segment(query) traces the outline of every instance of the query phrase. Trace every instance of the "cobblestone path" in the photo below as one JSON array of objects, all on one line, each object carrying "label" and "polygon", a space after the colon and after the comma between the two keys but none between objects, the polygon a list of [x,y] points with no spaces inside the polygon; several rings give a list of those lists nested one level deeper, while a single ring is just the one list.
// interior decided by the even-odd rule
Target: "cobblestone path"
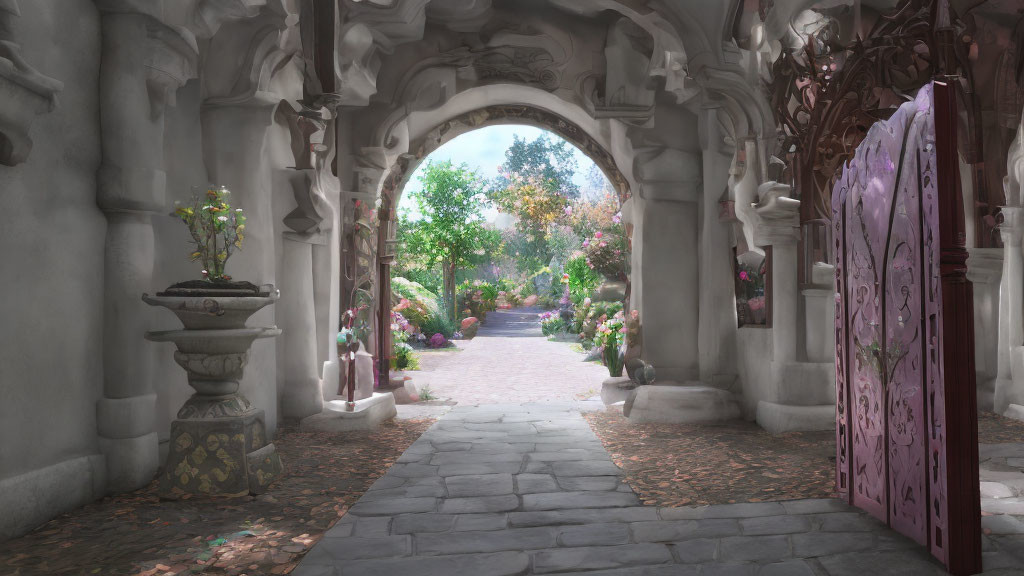
[{"label": "cobblestone path", "polygon": [[421,370],[408,372],[417,388],[428,387],[433,395],[443,400],[452,400],[461,405],[570,400],[594,396],[600,393],[601,383],[608,375],[606,369],[597,364],[582,361],[584,357],[565,343],[547,341],[541,333],[537,316],[539,310],[531,309],[490,311],[476,338],[457,342],[458,351],[428,351],[420,353]]},{"label": "cobblestone path", "polygon": [[[512,576],[532,574],[588,573],[609,576],[835,576],[936,575],[946,573],[923,549],[862,512],[829,498],[671,508],[642,505],[579,411],[594,403],[577,400],[597,392],[606,373],[602,367],[586,363],[564,343],[549,342],[540,336],[534,311],[493,312],[475,340],[460,343],[460,351],[423,354],[423,371],[412,373],[416,384],[458,404],[426,431],[328,532],[292,573],[296,576]],[[1024,542],[1016,535],[985,536],[986,574],[1024,574]]]},{"label": "cobblestone path", "polygon": [[[294,576],[404,575],[443,575],[502,576],[583,572],[610,576],[725,575],[764,576],[928,575],[945,573],[922,548],[838,500],[817,499],[675,508],[644,507],[621,478],[620,472],[573,404],[457,406],[416,441],[304,558]],[[1016,567],[1024,566],[1020,541],[986,537],[986,574],[1022,574]]]}]

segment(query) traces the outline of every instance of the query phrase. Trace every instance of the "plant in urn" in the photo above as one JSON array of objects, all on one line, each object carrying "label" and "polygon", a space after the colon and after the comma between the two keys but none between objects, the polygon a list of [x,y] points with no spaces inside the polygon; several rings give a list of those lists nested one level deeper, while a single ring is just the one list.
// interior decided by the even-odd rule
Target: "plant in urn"
[{"label": "plant in urn", "polygon": [[280,294],[272,285],[256,286],[250,283],[233,281],[225,273],[225,265],[234,250],[241,248],[244,239],[245,217],[242,209],[229,206],[229,190],[219,187],[194,196],[189,206],[177,205],[174,214],[188,226],[195,248],[191,256],[193,261],[201,262],[203,279],[178,283],[155,296],[143,295],[145,303],[170,309],[183,324],[184,329],[146,333],[146,339],[158,342],[173,342],[177,348],[173,358],[187,372],[189,384],[195,391],[178,412],[171,426],[170,448],[160,481],[160,497],[175,499],[185,495],[238,496],[263,492],[283,469],[274,445],[266,437],[264,410],[254,409],[247,398],[238,391],[251,344],[257,339],[277,336],[282,331],[275,327],[249,327],[245,324],[251,315],[276,301]]}]

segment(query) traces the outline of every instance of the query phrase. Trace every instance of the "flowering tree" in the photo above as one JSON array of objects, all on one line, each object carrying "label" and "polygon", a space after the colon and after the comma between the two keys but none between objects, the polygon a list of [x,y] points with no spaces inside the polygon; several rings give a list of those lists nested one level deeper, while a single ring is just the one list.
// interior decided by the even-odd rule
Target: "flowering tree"
[{"label": "flowering tree", "polygon": [[491,198],[500,210],[516,217],[516,228],[522,237],[520,241],[518,262],[521,270],[529,270],[546,264],[551,255],[547,243],[550,226],[564,216],[569,200],[558,190],[556,182],[544,179],[537,175],[524,175],[517,173],[508,173],[505,187],[491,190]]},{"label": "flowering tree", "polygon": [[505,154],[507,160],[499,169],[499,175],[491,184],[491,198],[502,212],[515,216],[518,234],[514,248],[518,268],[524,272],[530,272],[548,264],[552,255],[552,248],[549,244],[552,225],[565,221],[571,213],[570,201],[580,196],[579,186],[572,180],[578,168],[571,146],[564,139],[554,142],[545,134],[530,142],[517,137]]},{"label": "flowering tree", "polygon": [[578,169],[571,145],[564,140],[552,141],[545,133],[529,143],[525,138],[514,137],[513,143],[505,153],[506,159],[492,188],[498,189],[508,187],[513,175],[519,175],[524,178],[533,178],[545,183],[545,187],[550,187],[569,200],[580,197],[580,187],[574,183],[573,178]]},{"label": "flowering tree", "polygon": [[414,217],[407,210],[399,218],[399,239],[403,246],[403,253],[420,260],[427,269],[439,264],[442,268],[444,297],[446,314],[453,319],[457,318],[455,291],[457,270],[463,267],[473,267],[482,262],[488,253],[496,251],[499,243],[499,233],[484,227],[483,211],[487,202],[481,178],[465,165],[454,166],[449,162],[431,163],[426,166],[424,173],[420,178],[421,190],[409,192],[415,202],[418,214]]}]

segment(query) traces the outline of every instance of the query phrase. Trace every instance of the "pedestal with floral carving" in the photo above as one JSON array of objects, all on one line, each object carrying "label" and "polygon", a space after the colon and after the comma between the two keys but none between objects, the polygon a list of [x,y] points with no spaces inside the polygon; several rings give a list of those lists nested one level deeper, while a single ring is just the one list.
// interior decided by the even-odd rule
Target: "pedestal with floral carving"
[{"label": "pedestal with floral carving", "polygon": [[173,311],[184,324],[184,329],[146,333],[146,339],[158,342],[172,342],[176,345],[175,360],[188,374],[188,382],[197,392],[184,403],[171,425],[170,447],[160,482],[160,497],[176,499],[186,495],[217,496],[239,496],[262,493],[282,471],[282,465],[273,443],[267,440],[264,410],[253,408],[249,400],[238,391],[251,346],[256,339],[274,337],[282,333],[277,327],[246,327],[248,316],[279,299],[279,292],[271,286],[263,286],[257,296],[237,296],[169,295],[165,292],[153,297],[144,294],[143,300],[151,305],[165,307]]}]

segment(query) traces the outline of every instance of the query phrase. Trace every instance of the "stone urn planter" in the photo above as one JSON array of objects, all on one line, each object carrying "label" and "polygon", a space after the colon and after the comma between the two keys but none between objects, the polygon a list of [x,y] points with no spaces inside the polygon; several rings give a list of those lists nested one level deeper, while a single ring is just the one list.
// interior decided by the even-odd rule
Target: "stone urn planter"
[{"label": "stone urn planter", "polygon": [[164,307],[172,311],[184,325],[184,329],[146,333],[146,339],[157,342],[173,342],[177,348],[173,358],[187,372],[189,385],[196,391],[183,405],[171,425],[170,447],[160,481],[159,495],[163,498],[176,499],[186,495],[215,496],[240,496],[263,493],[282,470],[282,465],[273,443],[267,439],[264,410],[253,408],[249,400],[239,392],[239,383],[248,360],[250,347],[255,340],[278,336],[282,331],[275,327],[247,327],[246,322],[252,314],[276,301],[281,294],[271,284],[259,287],[246,283],[226,283],[219,285],[198,281],[176,285],[154,296],[143,294],[143,300],[150,305]]}]

